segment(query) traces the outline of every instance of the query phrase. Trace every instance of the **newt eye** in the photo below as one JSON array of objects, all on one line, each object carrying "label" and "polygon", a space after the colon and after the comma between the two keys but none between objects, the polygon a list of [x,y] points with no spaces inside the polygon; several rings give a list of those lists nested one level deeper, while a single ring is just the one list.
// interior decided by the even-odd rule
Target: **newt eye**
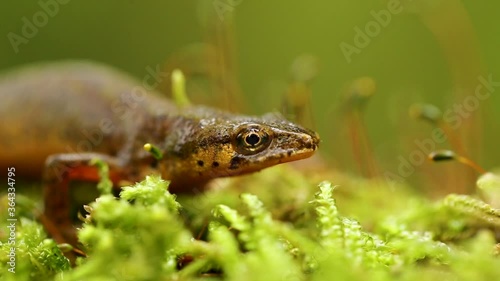
[{"label": "newt eye", "polygon": [[272,139],[269,131],[256,124],[247,124],[240,129],[236,135],[235,140],[235,148],[237,152],[245,155],[249,155],[258,153],[267,148],[270,144]]}]

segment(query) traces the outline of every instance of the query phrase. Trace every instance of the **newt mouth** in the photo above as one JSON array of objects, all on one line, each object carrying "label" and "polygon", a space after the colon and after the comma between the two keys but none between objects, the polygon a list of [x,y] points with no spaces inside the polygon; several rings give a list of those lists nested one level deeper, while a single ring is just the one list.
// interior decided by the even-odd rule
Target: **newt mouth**
[{"label": "newt mouth", "polygon": [[304,134],[300,140],[301,145],[294,149],[289,149],[286,151],[286,155],[278,155],[279,163],[283,163],[295,161],[305,159],[311,157],[319,147],[320,139],[318,133],[313,133],[311,134]]}]

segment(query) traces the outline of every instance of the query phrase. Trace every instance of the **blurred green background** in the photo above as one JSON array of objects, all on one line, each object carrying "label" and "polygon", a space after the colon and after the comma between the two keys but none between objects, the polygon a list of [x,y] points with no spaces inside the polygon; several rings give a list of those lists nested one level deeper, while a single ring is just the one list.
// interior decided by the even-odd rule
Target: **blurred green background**
[{"label": "blurred green background", "polygon": [[[42,0],[38,1],[3,1],[0,5],[0,70],[41,61],[68,59],[90,59],[107,63],[125,70],[140,78],[147,74],[146,66],[163,65],[175,54],[196,43],[205,42],[225,50],[232,50],[234,55],[224,54],[234,66],[232,79],[237,79],[244,112],[252,114],[281,110],[285,92],[290,82],[290,67],[294,60],[303,54],[316,56],[319,66],[319,75],[310,83],[311,97],[305,105],[314,115],[307,123],[319,132],[323,140],[321,147],[322,155],[329,165],[341,171],[368,176],[358,166],[370,162],[377,166],[375,174],[385,179],[386,171],[398,175],[402,157],[408,159],[417,148],[414,141],[432,137],[431,124],[409,118],[407,109],[414,103],[432,103],[445,111],[471,94],[479,82],[476,77],[492,75],[492,81],[500,81],[500,19],[497,14],[500,9],[500,3],[493,1],[458,1],[452,0],[414,1],[286,1],[240,0],[166,1],[110,0],[106,1]],[[458,131],[470,157],[488,169],[497,166],[500,153],[498,146],[500,123],[500,98],[495,91],[487,100],[481,102],[474,114]],[[458,186],[456,180],[464,186],[454,188],[461,193],[470,190],[471,178],[466,176],[470,169],[451,163],[435,164],[426,162],[413,167],[415,171],[400,178],[428,191],[441,189],[443,185]],[[364,110],[361,125],[353,126],[343,112],[342,99],[354,79],[369,76],[376,82],[376,90]],[[356,47],[357,26],[366,33],[366,26],[375,20],[374,15],[393,8],[398,7],[385,25],[373,30],[368,43],[347,59],[340,47],[343,42]],[[41,23],[34,34],[18,45],[12,43],[12,33],[22,37],[26,21]],[[353,139],[352,130],[365,133],[370,153],[356,158],[360,148]],[[47,3],[57,3],[57,10],[45,19],[36,17]],[[231,108],[231,98],[225,98],[222,106]],[[448,148],[448,144],[436,144],[436,148]],[[202,63],[195,57],[190,64]]]}]

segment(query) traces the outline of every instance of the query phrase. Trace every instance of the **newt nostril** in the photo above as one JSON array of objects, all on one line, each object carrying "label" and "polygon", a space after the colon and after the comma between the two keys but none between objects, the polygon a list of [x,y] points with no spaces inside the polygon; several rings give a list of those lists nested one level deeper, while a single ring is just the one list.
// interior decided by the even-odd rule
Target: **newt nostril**
[{"label": "newt nostril", "polygon": [[302,138],[303,146],[308,149],[312,150],[316,150],[319,146],[319,142],[320,142],[319,136],[315,133],[313,134],[309,134],[305,136]]}]

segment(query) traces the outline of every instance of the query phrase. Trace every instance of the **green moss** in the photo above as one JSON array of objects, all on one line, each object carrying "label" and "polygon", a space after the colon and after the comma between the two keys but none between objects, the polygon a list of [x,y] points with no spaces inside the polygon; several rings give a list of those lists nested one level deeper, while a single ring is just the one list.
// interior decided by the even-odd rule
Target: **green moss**
[{"label": "green moss", "polygon": [[[57,244],[53,240],[48,238],[41,225],[31,219],[20,217],[17,221],[4,223],[7,219],[2,212],[2,229],[0,232],[0,280],[44,280],[51,279],[55,276],[62,275],[62,272],[68,270],[70,266],[69,262],[63,255]],[[11,230],[6,227],[15,225],[15,239],[9,239]],[[22,205],[17,208],[24,208]]]},{"label": "green moss", "polygon": [[[102,181],[102,195],[86,209],[90,211],[78,235],[88,257],[78,259],[76,267],[71,268],[55,243],[49,239],[31,214],[35,205],[26,198],[21,199],[16,241],[17,245],[16,274],[8,273],[8,233],[5,229],[6,216],[2,217],[0,256],[2,280],[288,280],[407,280],[438,279],[475,280],[500,277],[500,261],[495,255],[495,233],[498,226],[498,210],[476,198],[463,195],[450,195],[442,200],[431,202],[405,192],[393,192],[394,188],[377,182],[371,182],[379,190],[373,198],[367,195],[358,196],[357,184],[370,185],[369,181],[339,177],[340,187],[334,188],[329,181],[314,185],[311,179],[284,166],[249,177],[218,182],[216,188],[205,193],[178,198],[168,192],[168,182],[153,176],[123,190],[119,198],[115,198],[106,191],[107,180]],[[374,212],[377,219],[373,219],[366,210],[377,208],[380,196],[400,203],[387,205],[387,210]],[[355,217],[346,216],[344,210],[356,210],[356,206],[363,209]]]}]

